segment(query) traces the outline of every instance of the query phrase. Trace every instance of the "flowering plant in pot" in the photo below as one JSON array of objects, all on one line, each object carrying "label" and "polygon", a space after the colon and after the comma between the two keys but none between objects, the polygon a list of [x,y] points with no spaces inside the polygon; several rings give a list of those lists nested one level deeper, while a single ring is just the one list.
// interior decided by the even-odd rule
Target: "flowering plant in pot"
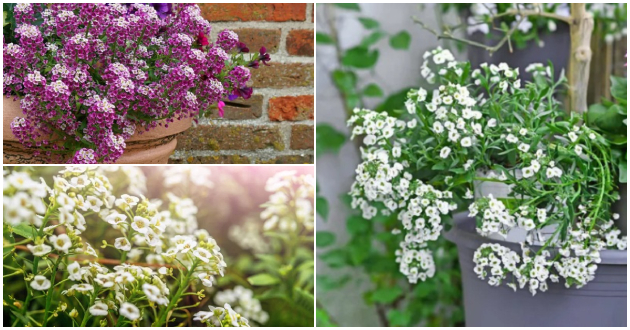
[{"label": "flowering plant in pot", "polygon": [[138,131],[145,131],[180,120],[193,117],[215,105],[222,116],[223,99],[248,98],[253,91],[247,84],[251,77],[248,67],[258,67],[260,63],[266,64],[270,59],[264,48],[259,53],[247,55],[249,51],[234,32],[226,30],[219,33],[216,42],[210,43],[207,38],[212,26],[201,16],[199,6],[192,4],[125,5],[121,4],[18,4],[13,9],[15,24],[15,42],[4,41],[4,90],[6,95],[19,100],[24,117],[15,118],[11,125],[12,132],[24,146],[45,157],[66,160],[72,163],[115,162],[123,153],[128,139]]},{"label": "flowering plant in pot", "polygon": [[[67,325],[84,326],[166,326],[176,321],[185,324],[192,321],[191,310],[203,303],[204,287],[209,287],[225,274],[227,265],[217,243],[207,230],[197,228],[197,209],[190,199],[177,197],[172,194],[163,200],[150,200],[136,192],[140,186],[116,182],[111,167],[67,167],[46,181],[18,168],[8,168],[4,170],[3,261],[5,284],[4,310],[12,325],[37,326]],[[210,326],[249,326],[247,320],[225,303],[220,306],[197,312],[193,318]],[[100,227],[105,226],[107,233],[116,232],[115,238],[106,237],[99,246],[90,244],[88,225],[92,230]],[[129,178],[138,177],[138,173],[127,171]]]},{"label": "flowering plant in pot", "polygon": [[[613,220],[619,216],[611,212],[611,205],[618,195],[614,178],[617,168],[610,165],[611,152],[608,143],[599,133],[581,122],[580,116],[562,111],[553,94],[564,83],[564,78],[555,79],[552,67],[535,64],[528,68],[535,80],[531,82],[521,82],[518,70],[505,65],[485,65],[473,70],[468,62],[457,62],[449,51],[439,48],[425,54],[421,75],[434,86],[433,90],[412,90],[408,93],[406,120],[365,109],[357,109],[348,124],[353,126],[353,136],[361,135],[365,146],[351,193],[353,207],[361,210],[365,219],[372,219],[383,205],[385,214],[396,213],[401,224],[393,231],[401,236],[397,259],[400,271],[413,283],[435,275],[432,247],[444,228],[452,225],[450,214],[461,204],[469,206],[469,215],[475,218],[477,234],[483,237],[503,237],[521,244],[512,246],[495,239],[476,245],[470,255],[460,255],[460,262],[470,265],[478,277],[487,281],[492,286],[508,286],[514,290],[525,289],[533,295],[546,291],[555,283],[562,283],[568,288],[582,288],[595,279],[601,251],[605,249],[626,249],[626,239],[615,226]],[[479,182],[501,183],[510,189],[504,195],[480,194]]]}]

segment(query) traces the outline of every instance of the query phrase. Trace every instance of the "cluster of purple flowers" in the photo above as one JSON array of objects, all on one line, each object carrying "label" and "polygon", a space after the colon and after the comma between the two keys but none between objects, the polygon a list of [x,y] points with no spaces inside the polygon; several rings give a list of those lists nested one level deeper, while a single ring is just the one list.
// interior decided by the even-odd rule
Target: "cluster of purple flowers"
[{"label": "cluster of purple flowers", "polygon": [[225,30],[220,32],[215,43],[209,42],[206,37],[211,31],[211,26],[201,15],[199,7],[193,4],[67,4],[17,4],[14,10],[17,44],[3,42],[4,93],[8,96],[20,97],[24,117],[16,117],[11,126],[13,133],[24,146],[38,148],[47,156],[58,155],[74,163],[114,162],[124,153],[125,143],[139,127],[146,130],[178,120],[194,116],[216,104],[222,114],[223,99],[240,97],[249,98],[253,90],[246,85],[252,76],[248,68],[257,68],[259,62],[267,64],[269,56],[263,46],[259,54],[251,54],[247,60],[243,54],[249,51],[233,31]]}]

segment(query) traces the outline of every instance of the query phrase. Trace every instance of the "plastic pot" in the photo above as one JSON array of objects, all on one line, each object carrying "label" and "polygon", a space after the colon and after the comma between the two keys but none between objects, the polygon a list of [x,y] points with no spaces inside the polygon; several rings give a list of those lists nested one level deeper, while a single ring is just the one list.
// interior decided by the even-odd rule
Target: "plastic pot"
[{"label": "plastic pot", "polygon": [[[124,153],[116,162],[116,164],[167,164],[170,156],[176,148],[177,142],[177,135],[191,127],[192,122],[192,118],[186,118],[169,124],[168,128],[160,126],[148,131],[137,129],[135,133],[130,139],[126,140],[126,147]],[[3,160],[5,165],[10,164],[44,164],[48,163],[47,158],[40,156],[36,156],[33,154],[36,149],[28,148],[24,147],[13,134],[11,130],[10,125],[14,118],[23,116],[20,106],[19,101],[14,101],[13,98],[3,98]]]},{"label": "plastic pot", "polygon": [[619,186],[620,199],[613,204],[613,212],[618,213],[620,217],[617,221],[617,225],[621,231],[623,235],[627,235],[627,203],[628,199],[627,192],[627,183],[621,183]]},{"label": "plastic pot", "polygon": [[[467,46],[468,58],[471,62],[472,68],[478,68],[481,63],[498,64],[504,62],[508,64],[511,68],[519,68],[521,78],[530,81],[532,76],[524,71],[526,67],[533,63],[541,63],[545,65],[550,61],[554,64],[554,73],[557,80],[563,68],[566,73],[570,51],[570,29],[568,25],[563,23],[558,23],[557,30],[552,33],[540,32],[539,37],[542,42],[542,47],[534,40],[529,40],[523,49],[513,46],[513,51],[511,54],[507,43],[497,51],[491,55],[485,49],[474,46]],[[494,31],[491,38],[480,32],[476,32],[469,36],[468,39],[490,46],[495,46],[504,35],[504,34]],[[464,14],[465,21],[467,21],[468,14]]]},{"label": "plastic pot", "polygon": [[469,218],[467,213],[455,215],[453,228],[445,234],[446,238],[457,245],[463,285],[463,295],[466,326],[500,326],[504,327],[559,326],[567,327],[600,326],[610,326],[627,327],[627,251],[605,250],[601,252],[602,261],[598,266],[595,279],[580,289],[572,288],[568,289],[561,283],[549,283],[549,289],[545,292],[538,292],[534,297],[527,289],[520,289],[515,292],[505,285],[494,287],[477,277],[473,270],[474,265],[473,258],[474,251],[483,243],[498,243],[511,249],[520,254],[521,250],[519,244],[489,239],[476,235],[474,218]]}]

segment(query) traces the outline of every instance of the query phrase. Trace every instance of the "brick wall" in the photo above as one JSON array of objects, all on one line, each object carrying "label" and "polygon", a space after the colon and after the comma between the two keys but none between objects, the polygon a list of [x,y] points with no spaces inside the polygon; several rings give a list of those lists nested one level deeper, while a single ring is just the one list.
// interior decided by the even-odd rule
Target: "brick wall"
[{"label": "brick wall", "polygon": [[314,163],[314,41],[313,4],[220,4],[207,3],[199,5],[205,18],[213,23],[212,39],[225,28],[235,31],[252,52],[265,45],[272,58],[270,66],[252,70],[252,85],[255,94],[248,101],[238,100],[242,104],[225,106],[225,118],[204,118],[199,120],[199,125],[190,129],[178,137],[178,148],[171,157],[171,163]]}]

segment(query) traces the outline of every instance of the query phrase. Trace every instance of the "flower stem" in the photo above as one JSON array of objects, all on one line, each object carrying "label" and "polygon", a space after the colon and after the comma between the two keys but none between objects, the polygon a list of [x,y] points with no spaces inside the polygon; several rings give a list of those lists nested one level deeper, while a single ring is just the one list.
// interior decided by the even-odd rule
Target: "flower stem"
[{"label": "flower stem", "polygon": [[48,292],[46,298],[46,302],[44,314],[44,319],[42,325],[44,327],[45,327],[48,321],[48,316],[52,299],[53,294],[54,296],[54,291],[53,289],[55,284],[55,280],[58,268],[59,265],[62,259],[61,257],[58,257],[54,265],[50,280],[51,284],[51,288]]},{"label": "flower stem", "polygon": [[189,282],[193,272],[197,265],[197,261],[194,261],[190,269],[186,274],[178,290],[174,296],[170,301],[168,305],[160,314],[160,318],[153,325],[153,327],[160,327],[167,322],[167,316],[169,311],[173,310],[174,307],[178,302],[180,298],[184,292],[188,287]]},{"label": "flower stem", "polygon": [[93,294],[90,298],[90,302],[86,309],[85,310],[84,316],[80,326],[83,327],[86,325],[89,318],[90,313],[89,311],[89,307],[93,305],[97,294],[96,291],[97,293],[96,287],[95,289],[94,296]]}]

